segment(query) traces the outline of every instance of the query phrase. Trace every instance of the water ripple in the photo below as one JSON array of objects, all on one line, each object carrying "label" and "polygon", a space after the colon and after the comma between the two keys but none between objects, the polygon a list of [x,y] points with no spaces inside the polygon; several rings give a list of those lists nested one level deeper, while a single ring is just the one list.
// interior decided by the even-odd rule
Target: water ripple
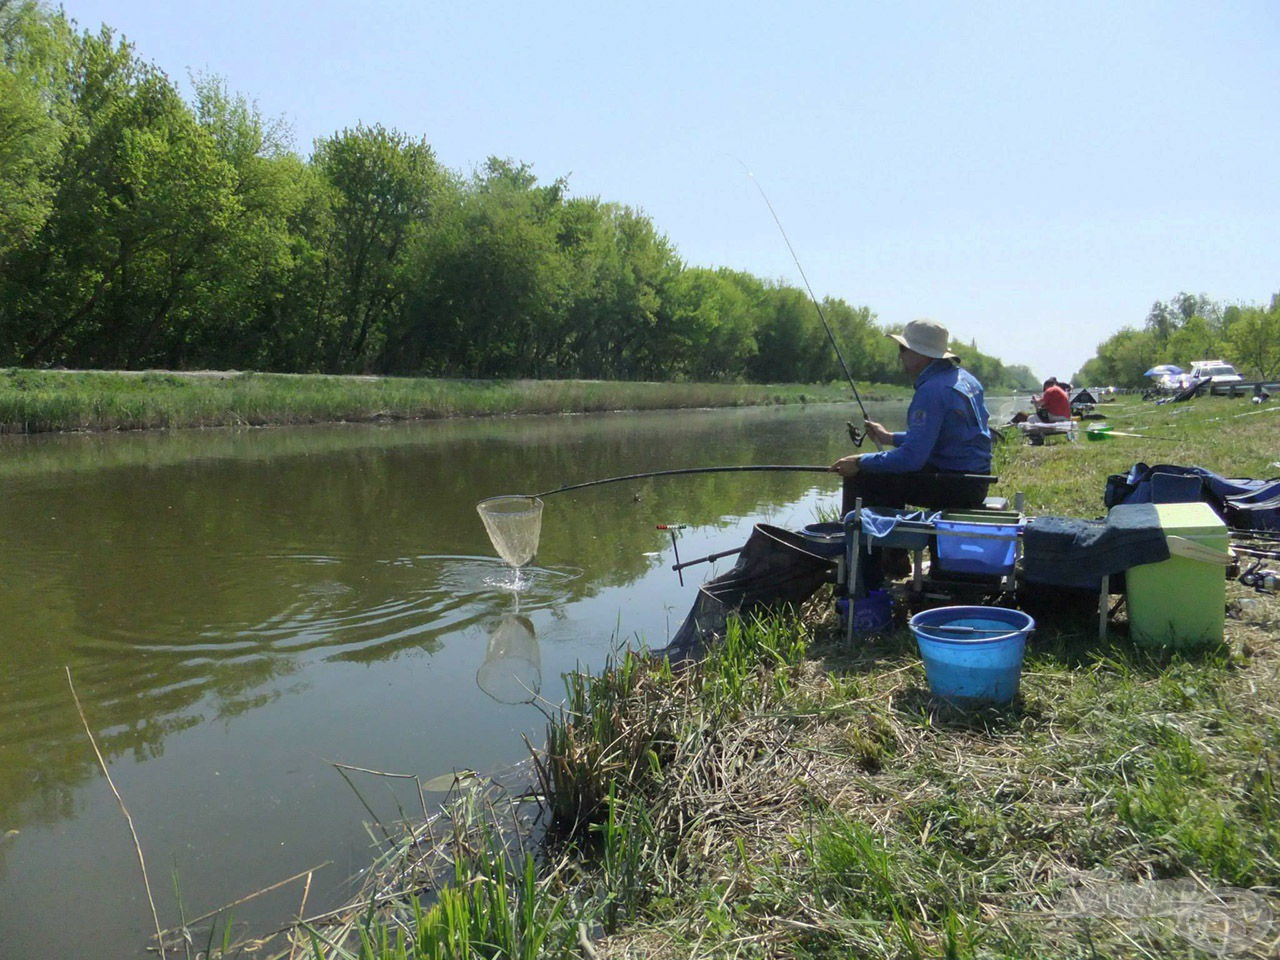
[{"label": "water ripple", "polygon": [[[515,605],[524,612],[552,608],[564,602],[566,586],[582,577],[580,568],[523,568],[517,590],[510,567],[489,558],[449,555],[424,555],[371,561],[369,577],[350,577],[350,558],[296,555],[284,558],[316,570],[342,568],[349,574],[345,578],[313,577],[299,584],[293,602],[270,617],[217,636],[222,653],[244,656],[256,650],[288,653],[310,650],[340,650],[340,656],[361,659],[381,657],[409,647],[432,649],[449,635],[477,625]],[[206,633],[204,647],[207,652],[213,638]]]}]

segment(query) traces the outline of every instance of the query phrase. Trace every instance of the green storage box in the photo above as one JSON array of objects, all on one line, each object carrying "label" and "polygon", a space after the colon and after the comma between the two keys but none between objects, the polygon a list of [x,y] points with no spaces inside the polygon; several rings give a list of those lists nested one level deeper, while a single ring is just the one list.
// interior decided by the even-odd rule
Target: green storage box
[{"label": "green storage box", "polygon": [[1131,638],[1140,645],[1187,649],[1222,641],[1224,634],[1225,596],[1225,569],[1228,558],[1229,536],[1226,525],[1206,502],[1155,504],[1162,529],[1170,545],[1171,557],[1164,561],[1132,567],[1125,574]]}]

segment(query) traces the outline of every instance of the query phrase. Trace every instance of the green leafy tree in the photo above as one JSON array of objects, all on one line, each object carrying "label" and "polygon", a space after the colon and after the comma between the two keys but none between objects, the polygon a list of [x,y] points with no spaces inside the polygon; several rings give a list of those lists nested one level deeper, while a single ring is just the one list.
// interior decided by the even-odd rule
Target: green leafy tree
[{"label": "green leafy tree", "polygon": [[470,376],[533,376],[557,368],[566,335],[564,302],[570,271],[559,240],[558,212],[563,188],[561,182],[539,189],[529,167],[492,157],[419,240],[411,270],[416,284],[395,342],[397,356],[387,357],[388,367],[408,366],[424,371],[461,373]]},{"label": "green leafy tree", "polygon": [[57,23],[33,2],[0,1],[0,267],[6,255],[32,239],[43,226],[51,209],[55,185],[52,176],[63,133],[55,102],[50,95],[53,84],[49,73],[59,67],[55,49],[66,39],[58,34]]},{"label": "green leafy tree", "polygon": [[243,96],[229,92],[222,78],[202,76],[194,78],[196,120],[232,173],[233,203],[224,241],[209,251],[206,270],[212,281],[199,286],[189,358],[207,365],[270,370],[313,370],[322,368],[321,347],[309,305],[321,296],[321,254],[332,226],[326,187],[315,168],[304,164],[291,148],[291,134],[284,122],[268,120]]},{"label": "green leafy tree", "polygon": [[[428,142],[376,126],[359,125],[318,141],[309,161],[294,154],[287,129],[216,78],[196,77],[190,106],[164,75],[106,29],[79,34],[70,21],[35,0],[0,0],[0,362],[124,367],[225,365],[276,370],[711,380],[830,381],[845,377],[826,324],[856,383],[897,378],[897,352],[870,310],[828,296],[818,312],[806,291],[734,271],[686,267],[670,242],[643,212],[592,198],[569,198],[565,179],[541,185],[528,164],[492,158],[467,181],[441,169]],[[1221,309],[1205,297],[1183,294],[1152,307],[1145,329],[1120,331],[1086,367],[1101,382],[1136,382],[1144,368],[1172,350],[1204,355],[1228,349],[1260,370],[1273,370],[1274,310]],[[969,345],[965,361],[992,388],[1026,384],[1029,374]]]},{"label": "green leafy tree", "polygon": [[192,317],[189,294],[201,281],[205,252],[223,241],[227,219],[234,207],[230,173],[164,74],[134,58],[132,49],[105,28],[98,34],[77,36],[65,51],[64,87],[50,92],[63,107],[64,135],[56,171],[57,189],[42,231],[7,264],[21,290],[14,303],[18,323],[6,323],[18,362],[127,367],[169,360]]},{"label": "green leafy tree", "polygon": [[1075,372],[1072,379],[1073,383],[1095,386],[1106,386],[1117,385],[1116,380],[1111,374],[1110,370],[1099,357],[1095,356],[1086,361],[1079,370]]},{"label": "green leafy tree", "polygon": [[[1021,364],[1016,364],[1005,367],[1005,379],[1004,386],[1012,390],[1034,390],[1038,392],[1042,386],[1042,382],[1028,366]],[[1086,381],[1076,374],[1071,382],[1079,384],[1091,383],[1095,381]]]},{"label": "green leafy tree", "polygon": [[734,381],[742,378],[756,349],[748,298],[740,286],[733,281],[728,271],[686,267],[672,284],[672,334],[669,345],[671,360],[669,373],[700,381]]},{"label": "green leafy tree", "polygon": [[896,351],[886,351],[889,342],[875,322],[875,315],[866,307],[854,307],[840,299],[828,298],[822,304],[823,312],[839,350],[839,356],[829,343],[814,377],[815,381],[843,381],[847,378],[840,364],[841,357],[855,382],[879,379],[880,363],[891,354],[896,361]]},{"label": "green leafy tree", "polygon": [[1231,306],[1225,308],[1203,296],[1180,293],[1168,303],[1156,302],[1149,313],[1143,330],[1123,329],[1098,346],[1096,355],[1086,363],[1076,377],[1091,383],[1135,387],[1148,385],[1144,373],[1156,364],[1169,363],[1185,366],[1197,359],[1222,358],[1255,371],[1263,377],[1276,370],[1280,331],[1274,326],[1275,298],[1269,310],[1255,307]]},{"label": "green leafy tree", "polygon": [[1223,345],[1220,336],[1208,319],[1198,314],[1184,320],[1167,340],[1167,354],[1180,359],[1176,362],[1187,368],[1192,361],[1219,357],[1223,352]]},{"label": "green leafy tree", "polygon": [[1157,363],[1168,362],[1162,359],[1166,345],[1160,342],[1155,332],[1149,329],[1139,331],[1126,327],[1098,346],[1096,364],[1091,360],[1081,370],[1092,383],[1132,387],[1139,387],[1146,384],[1145,371]]},{"label": "green leafy tree", "polygon": [[412,243],[428,225],[444,176],[426,139],[416,140],[380,125],[358,126],[318,142],[312,161],[328,183],[331,193],[332,228],[325,251],[324,280],[315,317],[324,346],[325,368],[332,372],[367,371],[384,346],[389,325],[404,306],[409,281],[405,269]]},{"label": "green leafy tree", "polygon": [[1213,332],[1221,332],[1221,313],[1218,305],[1203,295],[1194,295],[1181,292],[1168,302],[1156,301],[1148,313],[1145,324],[1145,330],[1151,333],[1159,345],[1167,344],[1185,326],[1196,317],[1202,318]]},{"label": "green leafy tree", "polygon": [[1267,309],[1256,307],[1228,307],[1226,336],[1229,344],[1231,357],[1241,365],[1242,371],[1264,380],[1273,380],[1280,374],[1280,295],[1274,295]]},{"label": "green leafy tree", "polygon": [[563,338],[555,355],[554,373],[563,376],[585,375],[598,376],[603,366],[600,331],[616,326],[617,306],[615,302],[616,281],[622,270],[622,251],[616,241],[615,219],[622,211],[615,205],[606,204],[595,198],[578,198],[565,201],[557,217],[557,241],[565,268],[566,286],[561,319]]},{"label": "green leafy tree", "polygon": [[606,217],[607,270],[601,273],[596,291],[595,322],[591,329],[577,331],[583,376],[623,379],[661,378],[672,358],[663,352],[663,344],[671,342],[672,285],[683,268],[668,238],[659,232],[648,217],[631,207],[608,205],[604,209]]},{"label": "green leafy tree", "polygon": [[819,353],[830,348],[825,342],[826,335],[816,315],[811,301],[806,293],[793,287],[777,284],[764,286],[761,318],[756,331],[758,350],[749,367],[750,378],[757,382],[812,382],[819,367]]}]

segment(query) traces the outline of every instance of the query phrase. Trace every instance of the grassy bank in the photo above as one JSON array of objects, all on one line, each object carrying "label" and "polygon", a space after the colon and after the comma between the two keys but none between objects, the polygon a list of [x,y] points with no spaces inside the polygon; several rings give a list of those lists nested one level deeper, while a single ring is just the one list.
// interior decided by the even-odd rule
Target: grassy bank
[{"label": "grassy bank", "polygon": [[[912,637],[902,622],[881,638],[846,646],[832,619],[830,597],[816,597],[800,620],[767,620],[738,628],[697,667],[679,670],[622,652],[599,675],[571,675],[532,762],[533,797],[515,798],[485,778],[461,778],[441,815],[405,827],[370,873],[362,899],[347,912],[301,925],[278,955],[331,958],[582,957],[1183,958],[1273,956],[1280,938],[1280,605],[1231,581],[1226,643],[1187,655],[1145,650],[1128,642],[1123,616],[1100,642],[1093,605],[1023,597],[1038,626],[1028,649],[1019,698],[1007,708],[959,709],[932,698]],[[1002,493],[1026,492],[1031,513],[1098,517],[1106,478],[1138,461],[1196,464],[1230,475],[1274,476],[1280,415],[1237,400],[1204,399],[1174,408],[1131,402],[1107,408],[1116,429],[1168,438],[1002,446],[997,461]]]},{"label": "grassy bank", "polygon": [[43,371],[8,369],[0,372],[0,433],[30,433],[54,431],[92,431],[418,419],[515,414],[541,414],[736,406],[848,399],[849,385],[674,384],[576,380],[484,381],[234,373],[185,374],[158,372]]}]

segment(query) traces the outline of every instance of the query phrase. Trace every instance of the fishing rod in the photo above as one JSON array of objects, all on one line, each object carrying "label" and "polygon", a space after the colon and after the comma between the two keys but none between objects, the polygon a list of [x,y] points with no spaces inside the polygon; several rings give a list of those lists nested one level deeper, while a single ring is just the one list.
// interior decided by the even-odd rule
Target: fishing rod
[{"label": "fishing rod", "polygon": [[1268,549],[1232,544],[1232,551],[1237,554],[1251,557],[1280,560],[1280,549]]},{"label": "fishing rod", "polygon": [[[665,476],[734,472],[800,472],[833,473],[831,466],[809,465],[731,465],[719,466],[670,469],[599,479],[571,485],[566,485],[536,494],[523,494],[519,496],[530,499],[547,497],[551,495],[611,483]],[[996,477],[985,474],[959,474],[954,476],[975,480],[995,481]]]},{"label": "fishing rod", "polygon": [[732,465],[709,467],[683,468],[649,472],[599,479],[571,485],[566,485],[537,494],[523,495],[532,498],[543,498],[551,495],[605,484],[663,476],[726,472],[756,471],[761,472],[831,472],[830,466],[806,465]]},{"label": "fishing rod", "polygon": [[1273,545],[1280,550],[1280,531],[1272,531],[1256,530],[1249,528],[1229,527],[1229,536],[1234,540],[1252,540]]},{"label": "fishing rod", "polygon": [[[779,218],[765,191],[750,169],[744,162],[738,159],[755,185],[771,214],[777,227],[805,285],[806,290],[836,355],[842,370],[851,387],[855,399],[862,414],[864,422],[868,421],[869,417],[855,382],[849,370],[830,326],[807,278],[806,274]],[[860,447],[869,434],[864,430],[859,430],[849,421],[848,426],[850,439],[856,447]],[[881,443],[873,436],[871,437],[877,448],[881,450]]]}]

